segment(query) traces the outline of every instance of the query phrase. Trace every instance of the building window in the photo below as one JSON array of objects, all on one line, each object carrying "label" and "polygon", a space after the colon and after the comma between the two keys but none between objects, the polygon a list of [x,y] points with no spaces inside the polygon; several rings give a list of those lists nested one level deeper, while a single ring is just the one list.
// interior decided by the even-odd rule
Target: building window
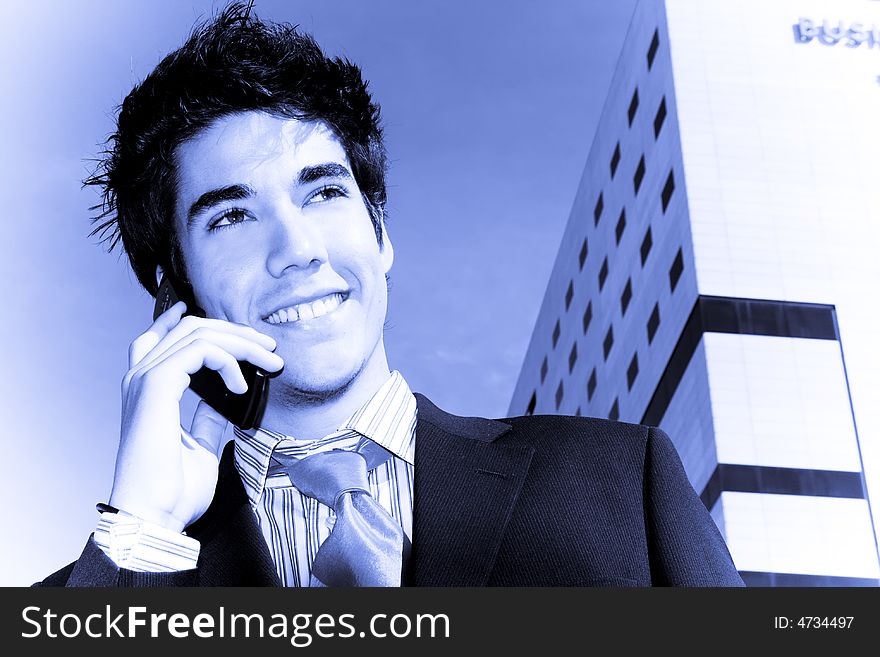
[{"label": "building window", "polygon": [[604,359],[607,360],[609,354],[612,348],[614,342],[613,331],[613,326],[609,326],[609,328],[604,339],[603,344]]},{"label": "building window", "polygon": [[560,321],[557,319],[552,335],[552,347],[555,348],[558,342],[560,335],[561,330]]},{"label": "building window", "polygon": [[662,209],[665,214],[668,206],[675,188],[674,177],[673,171],[671,168],[662,192],[661,197],[662,205]]},{"label": "building window", "polygon": [[571,304],[573,297],[574,292],[573,285],[573,281],[570,281],[569,285],[566,292],[565,299],[565,308],[567,312]]},{"label": "building window", "polygon": [[583,241],[581,249],[579,255],[579,268],[582,272],[588,253],[588,243],[586,237]]},{"label": "building window", "polygon": [[540,371],[540,379],[542,384],[544,383],[548,370],[548,363],[546,355],[542,363]]},{"label": "building window", "polygon": [[621,157],[620,147],[620,143],[618,142],[615,147],[612,157],[610,161],[610,170],[611,178],[613,179],[616,173]]},{"label": "building window", "polygon": [[597,200],[596,204],[594,208],[594,225],[598,225],[602,212],[604,208],[603,194],[600,193]]},{"label": "building window", "polygon": [[653,340],[655,335],[660,324],[659,304],[656,302],[647,324],[647,332],[649,345]]},{"label": "building window", "polygon": [[608,417],[610,420],[615,421],[619,420],[619,403],[616,397],[615,400],[609,412]]},{"label": "building window", "polygon": [[534,391],[529,402],[528,406],[526,410],[526,415],[533,415],[536,407],[537,400],[536,395],[536,391]]},{"label": "building window", "polygon": [[559,410],[564,394],[563,381],[560,381],[555,394],[555,404],[556,410]]},{"label": "building window", "polygon": [[596,370],[597,369],[593,368],[587,384],[587,389],[588,401],[591,401],[595,392],[597,385],[597,375]]},{"label": "building window", "polygon": [[583,333],[586,334],[592,319],[592,304],[590,301],[587,306],[583,315]]},{"label": "building window", "polygon": [[667,112],[665,96],[663,96],[655,116],[653,126],[654,128],[655,140],[658,138],[665,120]]},{"label": "building window", "polygon": [[607,256],[603,260],[602,266],[601,266],[598,277],[599,288],[600,292],[603,288],[608,275],[608,261]]},{"label": "building window", "polygon": [[653,245],[651,229],[649,225],[644,237],[640,248],[641,262],[643,268]]},{"label": "building window", "polygon": [[631,390],[639,372],[638,359],[637,353],[634,353],[633,357],[627,370],[627,380],[628,390]]},{"label": "building window", "polygon": [[621,211],[615,230],[615,234],[616,242],[619,245],[626,226],[626,212],[624,206]]},{"label": "building window", "polygon": [[633,122],[635,116],[639,105],[639,100],[638,89],[636,88],[632,97],[627,113],[629,126],[631,126]]},{"label": "building window", "polygon": [[631,279],[628,279],[622,294],[620,302],[621,304],[621,311],[622,315],[625,315],[629,304],[632,298],[632,288]]},{"label": "building window", "polygon": [[674,292],[683,271],[683,256],[681,248],[678,251],[671,268],[670,267],[669,276],[671,291]]},{"label": "building window", "polygon": [[659,33],[658,29],[655,29],[654,33],[647,52],[647,62],[648,70],[650,71],[652,67],[657,51],[659,47]]},{"label": "building window", "polygon": [[577,343],[573,343],[569,356],[569,373],[571,373],[574,367],[577,360]]},{"label": "building window", "polygon": [[637,196],[638,193],[645,174],[645,160],[644,155],[640,159],[639,163],[635,172],[633,180],[634,192]]}]

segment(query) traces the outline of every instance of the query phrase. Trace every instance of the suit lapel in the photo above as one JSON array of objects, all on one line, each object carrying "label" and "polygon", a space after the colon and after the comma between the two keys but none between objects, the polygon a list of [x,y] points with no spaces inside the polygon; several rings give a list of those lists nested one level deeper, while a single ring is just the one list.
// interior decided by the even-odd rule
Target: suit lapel
[{"label": "suit lapel", "polygon": [[531,446],[497,444],[494,440],[511,429],[509,425],[494,420],[456,417],[439,410],[424,397],[417,394],[418,418],[416,431],[413,545],[410,583],[417,586],[483,586],[488,579],[511,514],[527,473],[534,450]]},{"label": "suit lapel", "polygon": [[225,448],[219,467],[218,482],[213,501],[203,516],[187,528],[187,533],[200,541],[201,547],[198,565],[200,586],[281,586],[267,545],[258,526],[234,463],[233,443],[229,442]]}]

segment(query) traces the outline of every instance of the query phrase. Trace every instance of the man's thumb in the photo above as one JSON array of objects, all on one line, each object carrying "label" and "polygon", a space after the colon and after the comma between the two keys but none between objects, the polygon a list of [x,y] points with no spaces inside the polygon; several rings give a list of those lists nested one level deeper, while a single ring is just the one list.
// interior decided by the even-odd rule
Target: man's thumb
[{"label": "man's thumb", "polygon": [[219,456],[222,448],[223,438],[228,421],[205,402],[201,399],[193,416],[190,433],[193,439],[206,449]]}]

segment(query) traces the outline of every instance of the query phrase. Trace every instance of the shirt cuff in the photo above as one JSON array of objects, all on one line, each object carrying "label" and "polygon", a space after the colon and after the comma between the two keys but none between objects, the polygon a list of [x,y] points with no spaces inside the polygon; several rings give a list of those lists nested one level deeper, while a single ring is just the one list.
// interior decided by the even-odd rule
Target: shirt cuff
[{"label": "shirt cuff", "polygon": [[106,555],[119,567],[138,572],[170,572],[195,569],[200,551],[200,541],[124,513],[102,513],[97,527],[94,533],[94,540]]}]

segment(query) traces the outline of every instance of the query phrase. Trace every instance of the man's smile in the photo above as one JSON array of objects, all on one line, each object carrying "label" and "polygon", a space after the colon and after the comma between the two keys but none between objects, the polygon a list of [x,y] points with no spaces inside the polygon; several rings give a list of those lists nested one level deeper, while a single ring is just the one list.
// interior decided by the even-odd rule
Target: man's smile
[{"label": "man's smile", "polygon": [[283,308],[273,312],[264,320],[271,324],[280,324],[313,319],[326,315],[336,310],[347,298],[347,293],[341,293],[337,292],[326,295],[311,301],[306,301]]}]

